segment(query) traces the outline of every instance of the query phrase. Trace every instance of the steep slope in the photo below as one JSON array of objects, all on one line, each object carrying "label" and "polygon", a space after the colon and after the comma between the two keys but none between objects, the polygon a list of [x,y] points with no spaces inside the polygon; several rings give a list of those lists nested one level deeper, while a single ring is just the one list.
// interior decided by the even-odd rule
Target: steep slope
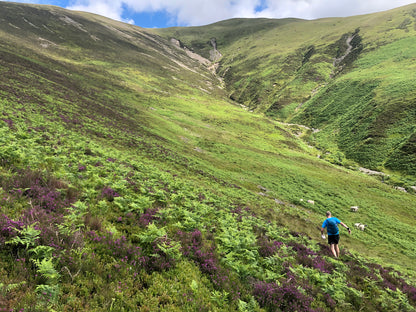
[{"label": "steep slope", "polygon": [[[50,67],[61,66],[61,76],[65,76],[65,67],[82,67],[85,71],[94,70],[94,67],[107,68],[117,67],[118,71],[127,76],[138,75],[137,79],[148,80],[147,83],[142,83],[141,87],[144,91],[169,92],[178,88],[196,88],[214,89],[213,84],[217,83],[205,68],[200,70],[197,62],[189,58],[184,51],[175,48],[159,37],[152,35],[137,27],[120,23],[89,14],[76,13],[63,10],[57,7],[52,7],[48,10],[43,10],[35,6],[15,6],[9,3],[2,3],[2,9],[0,17],[2,24],[1,34],[2,42],[2,53],[9,55],[13,54],[16,58],[20,56],[24,60],[33,55],[47,62],[55,62]],[[113,77],[119,85],[123,85],[127,82],[122,77]],[[183,77],[182,82],[175,82],[174,76]],[[196,85],[190,85],[188,81],[194,81]],[[149,77],[140,77],[141,73]],[[45,67],[49,64],[40,64]],[[135,71],[140,68],[140,73]]]},{"label": "steep slope", "polygon": [[382,13],[345,18],[331,18],[311,21],[301,20],[235,20],[194,28],[179,28],[159,30],[166,37],[173,36],[182,41],[185,46],[206,54],[209,38],[217,38],[217,48],[222,55],[217,72],[224,78],[230,98],[246,106],[251,110],[263,112],[280,120],[297,123],[322,130],[314,134],[310,142],[332,155],[327,159],[339,163],[345,163],[344,156],[372,169],[398,171],[404,176],[409,175],[414,177],[416,172],[415,145],[415,94],[413,65],[416,6],[411,5]]},{"label": "steep slope", "polygon": [[[236,44],[245,38],[261,35],[268,31],[273,30],[280,26],[288,25],[301,20],[292,18],[284,19],[246,19],[237,18],[218,22],[208,26],[196,27],[176,27],[161,29],[155,29],[154,32],[165,36],[180,39],[183,45],[193,50],[197,53],[207,58],[211,57],[211,50],[221,48],[221,51],[227,51],[226,49],[234,44]],[[210,40],[215,38],[215,46],[214,48],[213,41]]]},{"label": "steep slope", "polygon": [[[321,153],[296,136],[305,128],[287,127],[260,114],[248,112],[227,98],[221,83],[201,58],[148,30],[117,22],[99,16],[51,7],[0,2],[0,310],[29,311],[312,311],[413,311],[416,305],[415,286],[416,230],[413,225],[416,206],[413,194],[403,192],[357,171],[339,167],[317,157]],[[341,259],[333,259],[318,232],[324,213],[329,209],[352,228],[354,223],[367,224],[365,231],[353,229],[351,237],[342,232]],[[358,213],[351,212],[350,205],[359,205]]]}]

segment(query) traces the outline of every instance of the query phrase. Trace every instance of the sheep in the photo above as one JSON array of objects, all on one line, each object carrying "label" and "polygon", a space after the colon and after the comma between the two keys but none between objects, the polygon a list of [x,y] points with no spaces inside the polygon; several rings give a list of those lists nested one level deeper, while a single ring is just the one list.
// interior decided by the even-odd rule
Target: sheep
[{"label": "sheep", "polygon": [[359,223],[355,223],[354,226],[358,229],[362,231],[364,231],[365,227],[367,227],[367,225]]},{"label": "sheep", "polygon": [[307,203],[314,205],[315,203],[315,201],[313,200],[307,200]]},{"label": "sheep", "polygon": [[358,206],[351,206],[350,209],[352,212],[357,212],[359,208]]},{"label": "sheep", "polygon": [[397,187],[399,186],[395,187],[395,189],[396,189],[403,192],[407,193],[407,192],[406,188],[402,187]]}]

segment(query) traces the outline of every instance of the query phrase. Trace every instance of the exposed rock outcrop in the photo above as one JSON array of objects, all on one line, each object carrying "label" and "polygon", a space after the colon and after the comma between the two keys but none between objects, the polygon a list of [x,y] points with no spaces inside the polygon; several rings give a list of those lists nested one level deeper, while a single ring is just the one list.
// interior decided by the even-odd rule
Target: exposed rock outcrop
[{"label": "exposed rock outcrop", "polygon": [[217,48],[217,45],[216,38],[212,38],[210,39],[210,43],[214,49],[210,50],[210,58],[213,62],[217,62],[222,56],[222,55]]}]

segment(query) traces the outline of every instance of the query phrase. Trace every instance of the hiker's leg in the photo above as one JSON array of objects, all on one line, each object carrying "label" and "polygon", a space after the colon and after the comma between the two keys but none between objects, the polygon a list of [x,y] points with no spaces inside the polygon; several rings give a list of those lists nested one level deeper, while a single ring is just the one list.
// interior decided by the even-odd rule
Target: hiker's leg
[{"label": "hiker's leg", "polygon": [[335,250],[337,259],[338,258],[340,254],[339,245],[337,244],[335,244]]},{"label": "hiker's leg", "polygon": [[334,256],[335,257],[337,258],[337,255],[335,249],[335,244],[330,244],[330,249],[332,253]]}]

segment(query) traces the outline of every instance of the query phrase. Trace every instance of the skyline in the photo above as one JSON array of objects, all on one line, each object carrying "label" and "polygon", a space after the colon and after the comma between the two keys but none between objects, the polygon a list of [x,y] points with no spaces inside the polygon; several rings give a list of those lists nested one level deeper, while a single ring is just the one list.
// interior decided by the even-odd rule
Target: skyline
[{"label": "skyline", "polygon": [[403,0],[370,0],[366,1],[356,0],[340,0],[336,1],[326,0],[205,0],[76,0],[15,0],[10,2],[30,3],[35,4],[53,5],[72,10],[89,12],[101,15],[116,20],[146,28],[161,28],[179,26],[200,26],[232,18],[289,18],[316,19],[328,17],[343,17],[380,12],[413,3],[415,1]]}]

